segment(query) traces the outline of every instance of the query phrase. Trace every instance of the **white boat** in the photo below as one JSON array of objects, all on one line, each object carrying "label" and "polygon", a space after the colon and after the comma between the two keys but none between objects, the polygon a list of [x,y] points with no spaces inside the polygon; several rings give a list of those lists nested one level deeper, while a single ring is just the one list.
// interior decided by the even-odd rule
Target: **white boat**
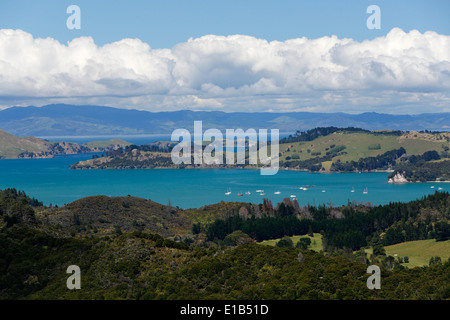
[{"label": "white boat", "polygon": [[327,191],[324,189],[321,191],[324,193]]},{"label": "white boat", "polygon": [[368,194],[368,190],[366,187],[363,192],[364,194]]},{"label": "white boat", "polygon": [[351,191],[353,194],[355,191],[353,187]]},{"label": "white boat", "polygon": [[308,189],[309,188],[303,187],[298,188],[304,191],[307,191]]},{"label": "white boat", "polygon": [[249,191],[245,192],[246,195],[250,195],[251,193],[252,192]]},{"label": "white boat", "polygon": [[256,190],[257,193],[263,193],[265,191],[263,190]]},{"label": "white boat", "polygon": [[274,194],[280,194],[282,192],[278,191],[275,191]]},{"label": "white boat", "polygon": [[296,195],[290,195],[291,198],[296,198]]},{"label": "white boat", "polygon": [[261,192],[260,195],[262,195],[262,196],[266,194],[263,192]]},{"label": "white boat", "polygon": [[443,188],[441,187],[439,187],[438,190],[443,190]]},{"label": "white boat", "polygon": [[227,193],[226,191],[225,195],[230,195],[231,194],[231,190],[229,189],[227,189]]},{"label": "white boat", "polygon": [[429,188],[433,189],[436,187],[432,186]]}]

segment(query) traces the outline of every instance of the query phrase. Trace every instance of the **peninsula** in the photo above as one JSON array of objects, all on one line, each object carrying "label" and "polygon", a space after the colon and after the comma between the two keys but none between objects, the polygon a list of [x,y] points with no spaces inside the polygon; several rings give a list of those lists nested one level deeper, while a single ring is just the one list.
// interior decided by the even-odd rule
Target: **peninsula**
[{"label": "peninsula", "polygon": [[0,159],[20,159],[43,158],[52,158],[57,155],[68,155],[91,152],[103,152],[116,150],[130,145],[130,143],[120,139],[113,139],[106,141],[98,141],[82,144],[61,141],[59,142],[52,142],[47,140],[34,137],[18,137],[8,133],[5,131],[0,129]]},{"label": "peninsula", "polygon": [[[356,128],[321,127],[302,132],[298,131],[293,135],[280,140],[279,151],[279,160],[280,170],[301,170],[313,172],[373,172],[377,171],[390,172],[388,178],[391,183],[403,183],[407,181],[439,181],[450,180],[448,176],[450,159],[450,133],[444,132],[391,131],[393,130],[373,131]],[[125,148],[106,152],[104,157],[97,157],[76,163],[70,167],[73,169],[144,169],[167,168],[209,168],[213,167],[203,164],[174,164],[171,159],[171,152],[176,143],[165,141],[142,146],[130,145]],[[259,165],[251,165],[247,160],[245,164],[214,164],[214,168],[259,168]]]}]

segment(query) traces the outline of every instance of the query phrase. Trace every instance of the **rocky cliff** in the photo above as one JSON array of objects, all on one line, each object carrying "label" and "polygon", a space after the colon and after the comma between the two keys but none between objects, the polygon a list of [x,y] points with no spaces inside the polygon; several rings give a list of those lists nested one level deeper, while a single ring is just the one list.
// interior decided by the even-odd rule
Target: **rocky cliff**
[{"label": "rocky cliff", "polygon": [[388,183],[406,183],[409,181],[404,177],[403,173],[398,172],[391,178],[389,178]]}]

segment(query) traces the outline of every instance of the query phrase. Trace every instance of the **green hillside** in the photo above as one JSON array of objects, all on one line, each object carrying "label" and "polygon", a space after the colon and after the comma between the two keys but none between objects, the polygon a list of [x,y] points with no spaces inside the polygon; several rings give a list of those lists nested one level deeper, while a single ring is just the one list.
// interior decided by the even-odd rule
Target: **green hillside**
[{"label": "green hillside", "polygon": [[[345,128],[327,127],[312,129],[280,140],[279,151],[280,169],[319,171],[328,171],[343,172],[354,171],[395,170],[396,160],[403,159],[407,165],[410,156],[421,156],[427,152],[434,152],[438,155],[431,160],[450,158],[450,133],[444,132],[431,133],[427,132],[377,131],[370,131],[357,128]],[[259,168],[258,164],[250,164],[248,149],[245,154],[246,158],[245,164],[227,163],[225,156],[228,152],[224,151],[224,159],[222,164],[183,164],[175,165],[170,158],[170,152],[174,144],[160,143],[151,145],[133,146],[119,152],[108,152],[105,157],[83,161],[72,165],[71,169],[147,169],[168,167],[173,168],[191,168],[195,167],[234,168],[238,167]],[[270,154],[271,144],[258,151],[261,154]],[[203,141],[204,146],[210,142]]]},{"label": "green hillside", "polygon": [[150,200],[128,196],[122,197],[92,196],[75,201],[61,208],[42,208],[37,211],[37,217],[41,219],[45,225],[52,226],[57,226],[60,231],[66,234],[97,235],[107,235],[120,232],[135,231],[145,231],[157,233],[165,237],[188,233],[192,227],[192,223],[183,212],[172,207],[159,204]]},{"label": "green hillside", "polygon": [[[414,258],[413,250],[429,250],[430,254],[441,257],[441,261],[428,267],[406,268],[400,264],[392,264],[388,257],[376,256],[372,261],[364,260],[350,250],[353,232],[360,230],[359,221],[366,227],[370,225],[366,220],[378,215],[378,220],[372,224],[388,235],[383,225],[389,222],[397,226],[399,221],[426,221],[417,212],[430,216],[430,230],[423,226],[423,236],[436,234],[448,238],[448,224],[442,224],[448,217],[449,193],[437,193],[422,200],[404,204],[394,204],[376,208],[366,214],[361,206],[354,212],[342,207],[345,218],[325,217],[326,208],[308,208],[315,212],[311,218],[299,218],[280,206],[274,210],[267,202],[261,207],[249,207],[251,213],[239,208],[238,217],[251,224],[256,224],[268,236],[279,227],[283,234],[298,220],[305,223],[320,222],[321,236],[316,230],[308,250],[296,248],[254,244],[259,231],[253,232],[243,224],[233,233],[233,228],[239,227],[237,219],[230,220],[230,224],[221,224],[235,236],[244,235],[245,239],[230,245],[231,238],[208,240],[207,234],[192,232],[188,229],[196,215],[210,212],[207,220],[235,213],[240,204],[226,206],[222,204],[190,210],[190,213],[144,199],[129,197],[110,197],[99,196],[80,199],[61,208],[43,207],[39,201],[13,189],[0,191],[0,299],[94,299],[169,300],[176,299],[191,300],[210,299],[221,300],[234,299],[257,300],[283,299],[333,300],[338,299],[364,300],[369,299],[403,300],[428,299],[441,300],[450,298],[450,291],[448,279],[450,261],[445,260],[448,240],[439,248],[433,244],[420,248],[404,242],[404,248],[386,246],[387,254],[408,255]],[[366,285],[368,264],[380,265],[382,277],[382,290],[369,290]],[[66,270],[69,265],[78,265],[81,271],[82,290],[68,290],[66,283],[68,276]],[[339,240],[346,249],[332,249],[330,245]],[[276,222],[278,218],[287,220],[285,226]],[[378,243],[378,232],[369,238]],[[260,217],[249,217],[258,212]],[[441,220],[441,229],[436,227]]]},{"label": "green hillside", "polygon": [[26,152],[30,152],[39,153],[43,152],[48,151],[48,145],[46,141],[41,139],[33,138],[20,138],[10,134],[0,129],[0,158],[17,158],[21,153]]},{"label": "green hillside", "polygon": [[404,148],[408,155],[420,155],[427,151],[437,150],[440,153],[450,148],[450,133],[426,134],[414,132],[408,133],[404,133],[399,136],[374,132],[352,132],[340,131],[325,136],[321,136],[311,141],[289,142],[280,144],[281,162],[285,162],[291,160],[307,160],[319,157],[323,157],[339,148],[336,155],[331,158],[333,162],[340,160],[341,162],[352,161],[357,161],[361,158],[374,157],[394,149]]},{"label": "green hillside", "polygon": [[92,150],[103,150],[117,146],[125,147],[126,146],[131,145],[131,143],[121,139],[109,139],[111,140],[99,141],[94,141],[86,143],[82,145]]},{"label": "green hillside", "polygon": [[33,158],[50,158],[56,155],[75,154],[86,152],[101,152],[124,147],[131,144],[121,139],[113,139],[106,141],[97,141],[88,143],[81,145],[77,143],[67,142],[61,141],[53,142],[34,137],[18,137],[8,133],[0,129],[0,159]]},{"label": "green hillside", "polygon": [[403,257],[407,256],[409,259],[409,263],[403,264],[408,267],[421,266],[427,266],[431,258],[434,257],[439,256],[443,261],[447,261],[450,257],[450,240],[444,241],[437,241],[433,239],[410,241],[389,246],[385,246],[386,254],[398,257]]}]

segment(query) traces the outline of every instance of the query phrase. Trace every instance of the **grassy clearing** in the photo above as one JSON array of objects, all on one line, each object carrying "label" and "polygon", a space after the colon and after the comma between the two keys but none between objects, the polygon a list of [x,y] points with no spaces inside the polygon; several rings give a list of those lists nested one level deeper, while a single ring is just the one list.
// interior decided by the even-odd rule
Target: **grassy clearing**
[{"label": "grassy clearing", "polygon": [[[427,266],[431,257],[439,256],[443,262],[450,258],[450,240],[437,242],[436,240],[432,239],[425,240],[411,241],[385,247],[386,253],[389,255],[396,257],[409,257],[409,263],[403,263],[402,265],[410,268],[423,266]],[[321,235],[315,232],[313,238],[306,235],[297,235],[290,237],[295,246],[301,237],[308,237],[311,239],[312,243],[308,249],[318,252],[323,249]],[[274,239],[272,240],[266,240],[259,243],[259,244],[264,245],[275,246],[280,239]],[[364,250],[369,258],[372,253],[372,248]]]},{"label": "grassy clearing", "polygon": [[[322,237],[319,233],[315,233],[314,232],[313,237],[311,237],[307,235],[297,235],[290,237],[293,242],[294,246],[296,245],[300,238],[305,237],[307,237],[311,239],[311,245],[307,248],[314,251],[319,252],[323,250],[322,241]],[[264,245],[275,246],[276,244],[280,239],[274,239],[270,240],[266,240],[259,243],[259,244]]]},{"label": "grassy clearing", "polygon": [[[439,256],[443,262],[450,258],[450,240],[437,242],[435,239],[428,239],[426,240],[420,240],[401,243],[385,247],[386,254],[396,257],[409,257],[409,263],[404,263],[403,266],[411,268],[418,266],[427,266],[431,257]],[[364,250],[369,257],[372,253],[372,248]]]},{"label": "grassy clearing", "polygon": [[387,254],[393,256],[397,255],[401,257],[408,256],[409,258],[409,263],[404,265],[408,267],[421,266],[428,265],[431,257],[437,256],[441,257],[442,261],[445,261],[450,258],[450,240],[437,242],[437,241],[433,239],[424,240],[412,241],[389,246],[385,247]]}]

